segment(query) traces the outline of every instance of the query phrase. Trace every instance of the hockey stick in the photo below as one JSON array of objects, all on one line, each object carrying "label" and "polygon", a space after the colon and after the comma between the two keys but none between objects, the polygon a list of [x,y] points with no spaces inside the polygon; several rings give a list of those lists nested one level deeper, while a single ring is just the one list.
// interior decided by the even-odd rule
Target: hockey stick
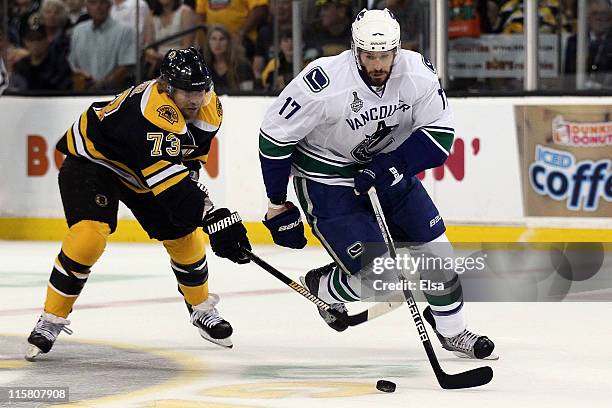
[{"label": "hockey stick", "polygon": [[353,315],[349,315],[348,319],[330,307],[330,305],[313,294],[307,289],[275,268],[246,248],[242,248],[243,252],[256,264],[311,302],[321,309],[329,313],[339,320],[343,321],[350,326],[356,326],[370,320],[374,319],[391,311],[404,303],[391,300],[377,303],[369,309]]},{"label": "hockey stick", "polygon": [[[440,385],[444,389],[457,389],[474,387],[483,385],[489,383],[492,379],[493,375],[493,371],[491,367],[485,366],[456,374],[448,374],[443,371],[436,356],[420,313],[411,291],[403,275],[398,272],[397,276],[402,286],[404,295],[409,308],[420,338],[437,379]],[[389,254],[394,260],[396,257],[396,250],[379,201],[375,188],[373,186],[368,192],[375,216],[389,252]]]}]

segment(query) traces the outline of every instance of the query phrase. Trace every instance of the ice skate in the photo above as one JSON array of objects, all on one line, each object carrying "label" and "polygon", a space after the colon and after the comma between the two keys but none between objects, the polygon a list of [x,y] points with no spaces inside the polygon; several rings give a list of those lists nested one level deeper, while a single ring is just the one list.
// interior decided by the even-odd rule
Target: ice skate
[{"label": "ice skate", "polygon": [[217,310],[214,306],[219,302],[219,296],[210,293],[208,299],[204,302],[195,306],[187,306],[191,313],[190,320],[192,324],[198,328],[201,337],[213,343],[226,348],[232,348],[233,346],[231,339],[233,329],[229,322],[223,319],[219,314]]},{"label": "ice skate", "polygon": [[[318,289],[320,280],[322,276],[332,272],[338,266],[334,263],[309,271],[304,277],[300,277],[302,284],[313,294],[318,296]],[[342,321],[338,320],[331,314],[317,307],[318,312],[326,323],[335,330],[340,332],[345,330],[348,328],[348,324]],[[331,303],[330,306],[348,319],[348,315],[346,307],[343,303]]]},{"label": "ice skate", "polygon": [[457,335],[451,338],[447,338],[441,335],[436,329],[435,321],[430,307],[428,305],[423,312],[424,318],[433,328],[444,349],[451,351],[457,356],[462,358],[496,360],[500,357],[493,353],[495,345],[488,337],[479,335],[471,332],[466,329]]},{"label": "ice skate", "polygon": [[59,317],[49,313],[43,312],[27,340],[29,344],[25,354],[25,359],[29,361],[34,361],[37,356],[41,353],[48,353],[51,349],[59,334],[63,331],[70,335],[73,333],[71,329],[65,327],[70,324],[69,320]]}]

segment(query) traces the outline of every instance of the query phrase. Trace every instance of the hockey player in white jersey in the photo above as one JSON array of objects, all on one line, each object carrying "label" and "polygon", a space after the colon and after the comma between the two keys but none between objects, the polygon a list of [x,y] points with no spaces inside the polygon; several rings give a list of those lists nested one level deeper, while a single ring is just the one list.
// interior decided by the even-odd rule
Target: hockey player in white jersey
[{"label": "hockey player in white jersey", "polygon": [[[384,243],[366,192],[375,185],[394,241],[416,243],[411,250],[433,253],[453,250],[445,234],[445,225],[437,209],[416,176],[421,171],[442,165],[448,157],[454,138],[454,118],[433,66],[422,54],[400,49],[400,26],[389,10],[363,10],[357,16],[352,26],[352,49],[338,55],[314,60],[287,86],[266,113],[261,127],[259,143],[262,172],[269,201],[269,208],[264,221],[277,245],[300,249],[306,245],[299,209],[286,199],[288,181],[291,174],[299,202],[313,231],[333,259],[332,264],[308,272],[303,280],[309,290],[341,312],[346,313],[345,303],[361,300],[361,278],[370,260],[365,258],[364,243]],[[445,275],[444,289],[424,293],[430,305],[424,311],[425,318],[433,327],[444,348],[469,358],[485,358],[491,355],[495,344],[488,338],[468,331],[463,309],[462,287],[456,273],[451,271]],[[331,328],[342,331],[348,326],[327,313],[319,311]]]}]

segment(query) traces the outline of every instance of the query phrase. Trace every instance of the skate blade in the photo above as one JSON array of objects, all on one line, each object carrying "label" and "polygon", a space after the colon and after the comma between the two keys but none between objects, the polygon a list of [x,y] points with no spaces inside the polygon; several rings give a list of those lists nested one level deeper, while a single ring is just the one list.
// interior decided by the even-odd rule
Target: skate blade
[{"label": "skate blade", "polygon": [[42,352],[37,346],[30,344],[29,344],[24,357],[27,361],[33,362],[39,354],[43,353]]},{"label": "skate blade", "polygon": [[204,339],[212,343],[220,346],[226,348],[232,348],[233,344],[231,340],[231,336],[224,339],[215,339],[210,336],[204,331],[200,329],[199,330],[200,336]]},{"label": "skate blade", "polygon": [[471,357],[463,353],[458,352],[453,350],[453,354],[463,359],[476,360],[490,360],[492,361],[499,360],[499,356],[497,354],[493,353],[490,355],[484,358],[480,359]]}]

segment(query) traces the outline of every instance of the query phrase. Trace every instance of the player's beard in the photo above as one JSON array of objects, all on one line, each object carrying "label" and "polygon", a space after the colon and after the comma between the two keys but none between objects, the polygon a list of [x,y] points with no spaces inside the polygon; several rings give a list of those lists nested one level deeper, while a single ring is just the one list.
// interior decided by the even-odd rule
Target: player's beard
[{"label": "player's beard", "polygon": [[390,71],[380,70],[373,70],[367,72],[371,85],[376,86],[381,86],[385,84],[389,77],[390,73]]}]

